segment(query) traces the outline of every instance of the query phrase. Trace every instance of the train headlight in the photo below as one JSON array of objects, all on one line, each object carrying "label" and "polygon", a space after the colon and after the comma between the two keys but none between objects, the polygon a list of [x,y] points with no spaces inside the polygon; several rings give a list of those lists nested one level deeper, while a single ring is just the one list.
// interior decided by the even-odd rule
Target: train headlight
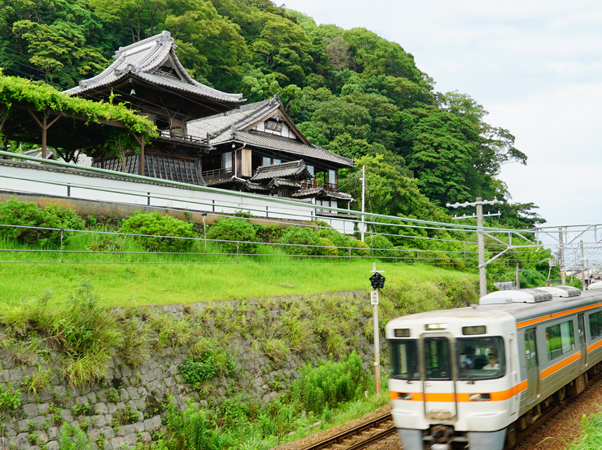
[{"label": "train headlight", "polygon": [[435,324],[426,324],[425,326],[425,330],[429,331],[440,330],[444,330],[447,328],[447,324],[437,323]]},{"label": "train headlight", "polygon": [[471,401],[490,401],[491,399],[491,395],[488,393],[481,393],[477,394],[470,394],[469,399]]},{"label": "train headlight", "polygon": [[410,393],[404,393],[400,392],[397,394],[397,398],[401,400],[411,400],[412,398],[412,394]]},{"label": "train headlight", "polygon": [[394,332],[394,336],[397,337],[410,337],[410,329],[395,329]]}]

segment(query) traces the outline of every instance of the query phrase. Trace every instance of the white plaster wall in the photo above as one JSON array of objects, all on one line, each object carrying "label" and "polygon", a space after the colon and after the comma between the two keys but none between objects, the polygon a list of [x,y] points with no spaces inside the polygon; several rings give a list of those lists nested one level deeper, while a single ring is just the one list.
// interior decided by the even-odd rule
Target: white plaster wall
[{"label": "white plaster wall", "polygon": [[[311,204],[300,203],[293,205],[282,204],[272,201],[266,196],[242,196],[234,191],[212,192],[139,182],[108,179],[92,175],[88,176],[60,172],[50,167],[46,170],[0,165],[0,191],[39,195],[44,195],[105,202],[145,206],[153,206],[194,211],[207,211],[230,214],[243,210],[260,217],[301,221],[311,221],[315,216],[314,209]],[[353,221],[320,217],[319,219],[326,222],[339,232],[349,234],[353,233]]]}]

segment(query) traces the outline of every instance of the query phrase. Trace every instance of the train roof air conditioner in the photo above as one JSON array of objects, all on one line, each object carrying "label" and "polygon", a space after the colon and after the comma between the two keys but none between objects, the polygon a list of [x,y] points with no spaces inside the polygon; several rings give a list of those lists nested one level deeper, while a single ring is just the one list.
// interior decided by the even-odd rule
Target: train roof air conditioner
[{"label": "train roof air conditioner", "polygon": [[480,298],[479,305],[499,304],[526,303],[537,303],[546,301],[550,301],[553,299],[552,294],[544,290],[538,289],[523,289],[519,290],[511,290],[499,291],[488,294]]},{"label": "train roof air conditioner", "polygon": [[539,288],[538,289],[547,291],[554,297],[566,298],[570,298],[579,297],[581,294],[581,290],[575,287],[571,286],[548,286]]}]

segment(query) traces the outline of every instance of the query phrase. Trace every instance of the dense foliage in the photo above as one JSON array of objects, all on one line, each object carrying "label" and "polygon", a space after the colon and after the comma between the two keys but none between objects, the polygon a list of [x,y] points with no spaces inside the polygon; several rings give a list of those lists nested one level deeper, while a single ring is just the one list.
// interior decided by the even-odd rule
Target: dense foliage
[{"label": "dense foliage", "polygon": [[[485,122],[487,111],[469,96],[458,92],[440,93],[434,90],[434,80],[417,68],[413,57],[399,45],[362,28],[345,30],[335,25],[317,25],[311,17],[264,0],[139,0],[75,0],[71,2],[32,0],[0,0],[0,67],[8,74],[49,82],[60,88],[70,88],[82,79],[91,77],[107,66],[114,50],[169,29],[176,38],[178,56],[193,76],[200,81],[228,92],[243,92],[250,101],[262,100],[279,92],[288,113],[310,140],[339,154],[356,159],[372,167],[368,186],[373,202],[368,209],[393,214],[440,216],[434,209],[449,202],[472,201],[477,197],[503,200],[508,223],[521,228],[543,220],[533,212],[534,204],[509,204],[510,195],[503,183],[497,179],[502,164],[513,161],[525,163],[527,156],[514,147],[514,136],[507,130]],[[146,128],[128,116],[123,116],[124,123]],[[78,99],[68,99],[73,109]],[[36,86],[42,93],[49,88]]]},{"label": "dense foliage", "polygon": [[39,111],[43,111],[47,109],[80,115],[93,122],[112,121],[122,122],[128,130],[146,135],[155,135],[155,128],[153,123],[148,119],[139,115],[122,105],[115,105],[108,103],[95,102],[76,97],[70,97],[59,92],[56,88],[44,83],[32,81],[22,78],[2,75],[0,71],[0,132],[5,117],[13,103],[21,102],[32,106]]}]

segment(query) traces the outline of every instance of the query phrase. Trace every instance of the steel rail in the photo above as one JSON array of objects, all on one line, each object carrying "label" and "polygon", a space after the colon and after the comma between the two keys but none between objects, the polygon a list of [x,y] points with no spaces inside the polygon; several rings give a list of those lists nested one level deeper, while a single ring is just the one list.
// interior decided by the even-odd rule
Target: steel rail
[{"label": "steel rail", "polygon": [[[392,421],[391,413],[386,413],[352,428],[341,432],[335,435],[314,443],[302,448],[302,450],[320,450],[329,448],[336,444],[343,445],[345,440],[361,434],[366,431],[372,430],[387,422]],[[361,441],[350,444],[346,450],[359,450],[392,434],[397,430],[392,424],[385,430],[380,431],[367,438],[361,440]]]}]

